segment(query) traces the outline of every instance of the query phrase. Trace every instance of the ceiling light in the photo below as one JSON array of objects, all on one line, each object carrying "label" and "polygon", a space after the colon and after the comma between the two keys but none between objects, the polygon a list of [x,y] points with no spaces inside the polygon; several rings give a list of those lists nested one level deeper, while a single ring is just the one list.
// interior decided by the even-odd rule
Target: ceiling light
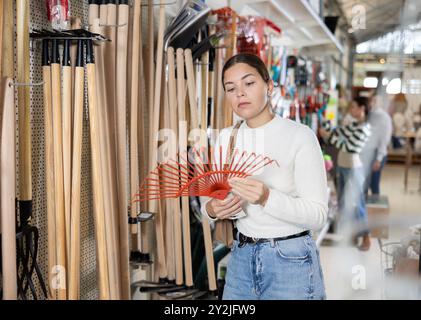
[{"label": "ceiling light", "polygon": [[377,88],[378,84],[378,78],[374,77],[366,77],[364,80],[364,87],[367,88]]}]

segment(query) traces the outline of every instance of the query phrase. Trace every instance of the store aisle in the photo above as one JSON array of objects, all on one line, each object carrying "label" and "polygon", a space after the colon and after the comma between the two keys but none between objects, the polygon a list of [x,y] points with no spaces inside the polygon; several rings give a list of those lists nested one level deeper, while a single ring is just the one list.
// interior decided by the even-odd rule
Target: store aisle
[{"label": "store aisle", "polygon": [[391,241],[398,240],[403,236],[408,233],[408,227],[417,223],[421,223],[420,219],[421,205],[421,196],[419,180],[421,170],[420,165],[413,166],[410,171],[408,186],[408,190],[405,191],[404,184],[404,166],[400,165],[388,165],[382,178],[381,187],[381,192],[389,197],[391,219],[391,223],[395,222],[395,226],[389,229]]},{"label": "store aisle", "polygon": [[[343,245],[338,241],[328,246],[324,244],[320,249],[321,261],[324,272],[327,298],[332,300],[341,299],[381,299],[390,292],[384,286],[383,270],[387,264],[385,258],[381,253],[377,239],[372,239],[372,248],[367,252],[361,252],[357,248]],[[383,173],[381,185],[381,193],[389,197],[390,217],[389,239],[384,240],[384,243],[397,241],[410,234],[409,227],[417,223],[417,215],[419,218],[421,207],[421,194],[419,190],[419,166],[415,166],[411,169],[408,190],[404,191],[403,177],[404,167],[400,165],[387,165]]]}]

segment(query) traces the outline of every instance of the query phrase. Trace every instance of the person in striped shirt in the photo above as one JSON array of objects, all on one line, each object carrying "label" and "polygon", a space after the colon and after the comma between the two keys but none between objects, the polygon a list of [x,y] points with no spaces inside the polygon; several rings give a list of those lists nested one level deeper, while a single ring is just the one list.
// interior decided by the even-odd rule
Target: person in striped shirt
[{"label": "person in striped shirt", "polygon": [[339,208],[341,216],[339,227],[340,226],[342,231],[351,236],[354,242],[358,242],[358,238],[362,236],[362,242],[358,249],[366,251],[370,248],[370,242],[364,191],[364,186],[365,176],[360,154],[367,142],[371,133],[370,123],[368,123],[369,109],[369,102],[367,98],[363,97],[357,97],[352,101],[348,113],[339,127],[332,128],[329,122],[324,122],[322,127],[319,132],[322,138],[328,143],[338,149],[337,172],[337,189],[339,200]]}]

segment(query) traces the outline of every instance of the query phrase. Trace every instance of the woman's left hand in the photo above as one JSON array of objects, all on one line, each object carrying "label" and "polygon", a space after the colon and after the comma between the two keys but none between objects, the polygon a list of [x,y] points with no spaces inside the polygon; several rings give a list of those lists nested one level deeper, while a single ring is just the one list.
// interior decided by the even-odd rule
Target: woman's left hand
[{"label": "woman's left hand", "polygon": [[240,178],[236,177],[228,180],[229,185],[230,184],[233,193],[239,196],[244,200],[252,204],[258,204],[264,206],[266,203],[269,196],[269,188],[265,184],[260,181],[250,178]]}]

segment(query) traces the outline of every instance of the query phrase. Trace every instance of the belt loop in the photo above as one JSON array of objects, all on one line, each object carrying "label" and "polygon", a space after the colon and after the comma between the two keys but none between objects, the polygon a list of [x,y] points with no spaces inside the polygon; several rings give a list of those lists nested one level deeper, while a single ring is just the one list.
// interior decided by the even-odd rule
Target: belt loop
[{"label": "belt loop", "polygon": [[270,240],[270,244],[273,249],[275,246],[275,241],[272,237]]}]

